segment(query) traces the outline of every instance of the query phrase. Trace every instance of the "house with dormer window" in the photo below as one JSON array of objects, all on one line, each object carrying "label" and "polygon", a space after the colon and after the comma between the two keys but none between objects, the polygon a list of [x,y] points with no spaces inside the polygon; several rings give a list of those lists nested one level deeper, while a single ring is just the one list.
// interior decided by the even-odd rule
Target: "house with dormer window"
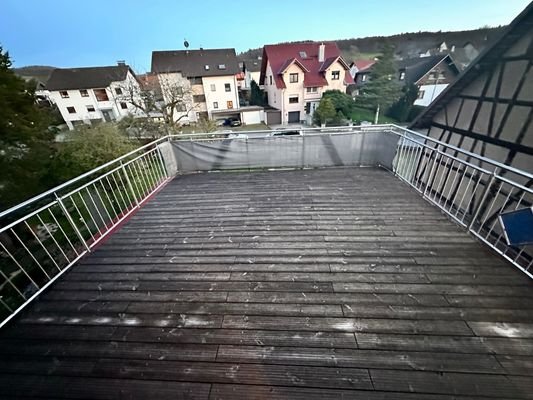
[{"label": "house with dormer window", "polygon": [[[182,87],[192,92],[191,100],[194,106],[183,119],[179,111],[174,115],[184,123],[196,122],[201,118],[212,118],[233,116],[234,112],[239,119],[239,100],[237,84],[237,76],[240,71],[234,48],[221,49],[176,50],[168,51],[152,51],[152,58],[151,73],[157,76],[163,88],[173,85]],[[166,96],[164,88],[162,97]]]},{"label": "house with dormer window", "polygon": [[123,99],[122,88],[128,86],[140,86],[137,78],[131,68],[122,62],[115,66],[54,69],[42,92],[52,103],[56,104],[64,120],[71,130],[77,125],[90,125],[105,121],[108,122],[118,120],[128,115],[134,115],[139,111]]},{"label": "house with dormer window", "polygon": [[267,94],[268,105],[280,111],[282,124],[293,123],[311,123],[313,114],[319,103],[323,93],[328,90],[338,90],[345,92],[348,85],[353,83],[353,79],[350,74],[349,67],[342,57],[338,46],[333,42],[307,42],[272,45],[264,45],[260,79],[260,83]]}]

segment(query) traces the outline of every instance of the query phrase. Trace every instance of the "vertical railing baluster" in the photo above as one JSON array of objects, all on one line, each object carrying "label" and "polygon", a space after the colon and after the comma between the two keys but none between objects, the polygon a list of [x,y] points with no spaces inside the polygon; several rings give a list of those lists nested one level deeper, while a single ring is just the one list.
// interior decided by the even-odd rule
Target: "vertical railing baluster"
[{"label": "vertical railing baluster", "polygon": [[121,169],[123,170],[126,181],[134,199],[136,206],[139,207],[139,200],[135,192],[132,184],[127,172],[126,167],[121,161]]},{"label": "vertical railing baluster", "polygon": [[[55,193],[54,194],[55,196],[59,206],[67,220],[70,224],[76,234],[86,249],[87,253],[91,251],[89,246],[88,244],[75,223],[75,222],[70,214],[67,209],[61,198]],[[89,232],[90,234],[90,229]]]}]

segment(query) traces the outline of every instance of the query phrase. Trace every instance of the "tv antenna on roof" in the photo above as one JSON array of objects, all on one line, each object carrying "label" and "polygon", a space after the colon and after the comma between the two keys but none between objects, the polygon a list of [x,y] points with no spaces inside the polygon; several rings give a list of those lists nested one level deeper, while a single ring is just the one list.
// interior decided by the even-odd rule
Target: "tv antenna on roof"
[{"label": "tv antenna on roof", "polygon": [[185,38],[184,40],[184,45],[186,49],[189,47],[189,43]]}]

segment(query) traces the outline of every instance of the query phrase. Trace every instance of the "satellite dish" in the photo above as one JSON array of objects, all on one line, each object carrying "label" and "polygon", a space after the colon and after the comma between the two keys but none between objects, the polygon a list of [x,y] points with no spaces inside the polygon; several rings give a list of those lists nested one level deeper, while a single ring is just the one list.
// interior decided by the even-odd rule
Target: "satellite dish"
[{"label": "satellite dish", "polygon": [[189,47],[189,43],[185,38],[184,40],[184,44],[185,48],[188,48]]}]

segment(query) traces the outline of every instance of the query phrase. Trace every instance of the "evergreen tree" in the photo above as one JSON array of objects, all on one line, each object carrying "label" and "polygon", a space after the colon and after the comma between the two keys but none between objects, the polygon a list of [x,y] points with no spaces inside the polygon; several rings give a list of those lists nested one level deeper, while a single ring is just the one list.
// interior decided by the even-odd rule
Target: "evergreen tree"
[{"label": "evergreen tree", "polygon": [[410,120],[410,116],[412,113],[413,105],[418,96],[418,88],[415,84],[411,84],[406,86],[402,90],[403,94],[401,98],[396,102],[392,105],[388,113],[389,116],[401,122],[406,122]]},{"label": "evergreen tree", "polygon": [[52,119],[48,110],[40,107],[36,104],[34,94],[34,86],[15,75],[11,69],[12,65],[9,54],[0,47],[0,171],[0,209],[4,209],[42,191],[50,185],[47,173],[54,149],[53,146],[54,134],[47,128]]},{"label": "evergreen tree", "polygon": [[385,44],[382,48],[382,53],[377,62],[374,64],[370,73],[370,80],[360,89],[360,93],[356,100],[356,106],[374,110],[379,106],[382,110],[385,110],[401,97],[401,85],[393,78],[396,72],[394,64],[394,60],[393,47],[389,44]]},{"label": "evergreen tree", "polygon": [[332,121],[336,118],[337,114],[332,100],[328,97],[323,97],[320,102],[319,106],[316,109],[313,115],[314,122],[319,125],[327,123]]},{"label": "evergreen tree", "polygon": [[262,106],[266,105],[264,92],[260,89],[258,84],[253,80],[251,82],[250,101],[250,105],[255,105]]}]

